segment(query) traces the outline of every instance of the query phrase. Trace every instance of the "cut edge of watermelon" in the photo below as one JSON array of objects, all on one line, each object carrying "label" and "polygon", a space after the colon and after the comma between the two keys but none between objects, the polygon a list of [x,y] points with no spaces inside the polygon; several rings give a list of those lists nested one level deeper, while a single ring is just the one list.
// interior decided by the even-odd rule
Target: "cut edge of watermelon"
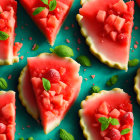
[{"label": "cut edge of watermelon", "polygon": [[92,40],[88,35],[88,34],[81,21],[83,17],[82,15],[78,14],[76,15],[76,19],[81,28],[81,34],[85,37],[86,41],[86,43],[89,47],[91,53],[95,55],[101,62],[109,66],[110,67],[122,70],[126,70],[127,72],[128,68],[127,64],[118,63],[113,61],[111,61],[107,58],[104,56],[102,55],[104,54],[100,54],[99,50],[98,52]]},{"label": "cut edge of watermelon", "polygon": [[134,91],[136,92],[137,96],[137,101],[140,106],[140,90],[139,86],[140,82],[140,67],[137,71],[137,73],[134,79]]},{"label": "cut edge of watermelon", "polygon": [[0,91],[0,95],[8,93],[12,94],[16,94],[14,91],[10,90],[8,91]]},{"label": "cut edge of watermelon", "polygon": [[11,64],[19,62],[19,57],[18,56],[15,56],[11,59],[12,58],[8,59],[4,60],[6,59],[2,60],[4,59],[0,59],[0,65],[13,65]]},{"label": "cut edge of watermelon", "polygon": [[95,98],[99,97],[105,94],[110,94],[111,91],[112,93],[111,94],[118,92],[118,93],[122,93],[127,94],[123,91],[124,90],[119,88],[115,88],[109,91],[103,90],[98,93],[92,93],[92,95],[86,97],[86,99],[81,102],[81,109],[79,111],[80,121],[80,125],[83,131],[83,134],[87,140],[89,140],[93,139],[94,140],[88,129],[85,121],[84,120],[83,111],[84,109],[83,108],[86,101],[87,103],[87,101],[92,99]]},{"label": "cut edge of watermelon", "polygon": [[27,112],[36,120],[38,120],[39,116],[39,113],[37,112],[32,112],[32,109],[28,107],[28,104],[24,98],[24,92],[23,94],[24,91],[22,89],[23,83],[23,79],[27,70],[27,66],[25,66],[21,72],[19,79],[18,89],[19,93],[19,98],[23,106],[25,107]]}]

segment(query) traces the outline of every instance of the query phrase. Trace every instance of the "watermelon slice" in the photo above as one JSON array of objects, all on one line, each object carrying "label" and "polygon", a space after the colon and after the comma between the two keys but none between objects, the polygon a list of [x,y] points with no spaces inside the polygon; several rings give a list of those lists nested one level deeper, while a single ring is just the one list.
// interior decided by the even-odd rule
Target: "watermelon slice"
[{"label": "watermelon slice", "polygon": [[100,61],[110,66],[111,67],[115,67],[115,68],[127,70],[128,66],[130,44],[131,42],[131,35],[133,23],[134,5],[134,1],[131,1],[126,3],[125,4],[123,0],[89,0],[81,0],[82,8],[80,8],[79,13],[81,14],[77,14],[77,20],[79,24],[81,27],[81,31],[82,35],[86,38],[86,41],[90,48],[91,53],[93,53],[96,57],[100,59]]},{"label": "watermelon slice", "polygon": [[137,101],[140,106],[140,67],[137,71],[137,75],[135,76],[134,83],[134,89],[137,94]]},{"label": "watermelon slice", "polygon": [[10,36],[5,40],[0,40],[0,65],[10,65],[14,63],[19,61],[19,58],[17,53],[20,49],[22,46],[22,44],[20,43],[15,43],[15,45],[14,46],[15,34],[16,19],[17,7],[17,2],[14,0],[3,0],[1,1],[0,2],[0,31],[7,33]]},{"label": "watermelon slice", "polygon": [[55,0],[57,1],[57,5],[54,11],[49,11],[49,9],[47,8],[40,13],[34,16],[33,15],[34,10],[39,7],[43,7],[45,6],[41,0],[32,0],[31,2],[28,0],[20,0],[20,1],[22,5],[33,20],[39,28],[44,34],[48,40],[51,45],[53,45],[55,40],[56,36],[60,29],[62,24],[64,21],[72,5],[73,1],[74,0]]},{"label": "watermelon slice", "polygon": [[14,140],[15,130],[15,92],[11,91],[6,92],[2,91],[0,91],[0,140]]},{"label": "watermelon slice", "polygon": [[[80,65],[72,59],[70,58],[61,58],[57,56],[54,54],[50,54],[44,53],[37,57],[28,58],[28,63],[27,67],[24,68],[19,79],[19,85],[18,87],[20,95],[19,95],[23,105],[24,105],[29,113],[37,120],[39,115],[44,128],[44,132],[47,134],[57,126],[58,126],[64,117],[67,112],[70,108],[76,99],[79,93],[82,81],[82,77],[80,77],[78,73],[80,68]],[[51,83],[51,87],[49,91],[46,91],[43,86],[42,79],[43,78],[49,79],[50,83]]]},{"label": "watermelon slice", "polygon": [[[81,105],[82,109],[81,108],[79,112],[80,118],[80,124],[83,130],[83,132],[87,140],[132,140],[133,127],[134,121],[132,110],[132,105],[130,101],[130,98],[128,94],[123,92],[123,90],[117,88],[110,91],[102,91],[99,93],[94,93],[90,96],[87,97],[86,100],[82,101]],[[107,128],[103,131],[101,129],[101,124],[98,119],[102,117],[107,118],[107,119],[110,118],[118,120],[119,123],[116,125],[109,124]],[[130,131],[126,133],[128,134],[122,134],[121,131],[128,128],[129,130]]]}]

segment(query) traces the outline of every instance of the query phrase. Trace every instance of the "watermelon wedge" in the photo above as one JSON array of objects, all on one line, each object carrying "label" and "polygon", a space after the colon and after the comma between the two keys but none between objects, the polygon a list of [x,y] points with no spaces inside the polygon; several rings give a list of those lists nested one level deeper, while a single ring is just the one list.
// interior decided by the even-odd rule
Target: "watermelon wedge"
[{"label": "watermelon wedge", "polygon": [[[41,12],[38,14],[34,16],[33,13],[34,12],[36,8],[40,7],[44,7],[45,6],[43,2],[40,0],[31,0],[33,1],[25,0],[20,0],[20,2],[24,8],[31,17],[36,24],[39,28],[44,34],[45,36],[48,40],[51,45],[53,45],[55,41],[56,36],[60,29],[72,5],[73,1],[74,0],[55,0],[57,1],[57,5],[55,9],[56,10],[51,11],[50,12],[48,8],[46,8]],[[49,1],[50,3],[50,0]]]},{"label": "watermelon wedge", "polygon": [[90,48],[91,53],[92,53],[102,62],[110,66],[111,67],[115,67],[115,68],[127,70],[128,68],[129,52],[131,40],[131,35],[133,23],[134,7],[134,1],[131,1],[126,3],[122,0],[89,0],[81,0],[82,8],[80,8],[79,13],[76,18],[78,22],[81,27],[81,31],[82,35],[86,38],[86,41]]},{"label": "watermelon wedge", "polygon": [[10,36],[5,40],[5,39],[0,40],[0,65],[10,65],[14,63],[19,61],[19,58],[17,53],[20,49],[22,46],[22,44],[20,43],[15,43],[15,45],[14,46],[15,34],[16,20],[17,6],[17,2],[14,0],[3,0],[1,1],[0,2],[0,31],[3,32],[4,32]]},{"label": "watermelon wedge", "polygon": [[2,91],[0,91],[0,140],[14,140],[15,130],[15,92],[11,91],[6,92]]},{"label": "watermelon wedge", "polygon": [[[81,105],[82,109],[81,108],[79,112],[80,118],[80,124],[83,130],[83,133],[87,139],[88,140],[132,140],[133,127],[134,121],[132,110],[132,105],[130,101],[130,97],[127,93],[123,92],[123,90],[117,88],[110,91],[102,91],[99,93],[94,93],[90,96],[87,97],[86,100],[82,101]],[[104,124],[107,119],[110,122],[108,126],[104,128],[101,127],[101,119],[103,120],[102,125]],[[110,121],[114,120],[118,122],[119,123],[114,124],[114,123]],[[122,132],[125,130],[128,130],[127,133]]]},{"label": "watermelon wedge", "polygon": [[134,80],[134,89],[137,95],[137,101],[140,106],[140,67],[137,71],[137,73]]},{"label": "watermelon wedge", "polygon": [[[67,112],[70,108],[76,99],[79,93],[82,81],[82,77],[78,74],[80,67],[80,66],[77,62],[70,58],[61,58],[57,56],[54,54],[49,54],[45,53],[38,56],[39,57],[34,57],[28,58],[28,62],[27,67],[24,68],[19,79],[19,84],[18,86],[20,99],[22,103],[26,108],[29,113],[34,117],[32,118],[38,119],[39,115],[44,129],[44,132],[47,134],[57,126],[58,126],[64,117]],[[51,87],[48,91],[45,90],[43,86],[42,78],[46,78],[50,81]]]}]

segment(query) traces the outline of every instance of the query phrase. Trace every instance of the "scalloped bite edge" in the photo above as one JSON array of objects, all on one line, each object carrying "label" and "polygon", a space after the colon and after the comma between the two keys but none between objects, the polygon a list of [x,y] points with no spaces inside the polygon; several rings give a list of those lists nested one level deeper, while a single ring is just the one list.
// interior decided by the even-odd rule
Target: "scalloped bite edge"
[{"label": "scalloped bite edge", "polygon": [[[86,97],[86,99],[81,102],[81,109],[79,110],[80,124],[81,127],[83,131],[83,134],[87,140],[96,140],[94,139],[93,138],[90,133],[84,120],[83,111],[83,109],[84,103],[91,99],[96,98],[105,94],[112,94],[118,92],[118,93],[122,93],[127,94],[123,91],[124,90],[119,88],[115,88],[109,91],[105,90],[103,90],[98,93],[93,93],[90,95]],[[113,93],[110,93],[111,92]]]},{"label": "scalloped bite edge", "polygon": [[15,56],[11,59],[5,59],[7,60],[0,59],[0,65],[13,65],[11,64],[15,63],[19,62],[19,57],[17,56]]},{"label": "scalloped bite edge", "polygon": [[140,90],[139,86],[140,80],[140,67],[137,71],[137,73],[134,79],[134,91],[136,92],[137,96],[137,101],[140,106]]}]

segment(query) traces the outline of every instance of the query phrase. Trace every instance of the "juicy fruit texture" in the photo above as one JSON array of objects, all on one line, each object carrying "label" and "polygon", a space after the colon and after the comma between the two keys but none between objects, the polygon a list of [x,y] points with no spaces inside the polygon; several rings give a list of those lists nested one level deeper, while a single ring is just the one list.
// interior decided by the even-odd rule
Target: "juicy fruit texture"
[{"label": "juicy fruit texture", "polygon": [[0,140],[14,140],[15,128],[15,92],[11,91],[6,92],[2,91],[0,91]]},{"label": "juicy fruit texture", "polygon": [[[123,92],[123,90],[119,89],[114,89],[110,91],[101,91],[100,94],[94,93],[93,94],[93,95],[87,97],[86,100],[82,101],[82,108],[79,112],[80,116],[80,123],[83,129],[84,133],[88,140],[89,139],[108,140],[132,140],[132,136],[134,121],[132,110],[132,105],[130,101],[130,98],[128,94]],[[101,124],[98,119],[102,117],[110,118],[109,117],[119,120],[119,125],[114,125],[110,124],[106,130],[102,131],[101,130]],[[130,132],[124,135],[121,135],[121,131],[125,129],[128,128],[130,129]]]},{"label": "juicy fruit texture", "polygon": [[22,45],[21,43],[15,43],[15,45],[14,46],[15,34],[16,19],[17,7],[17,2],[14,0],[4,0],[0,1],[0,31],[6,32],[9,36],[10,37],[6,40],[0,40],[0,65],[11,64],[13,64],[13,62],[18,62],[19,60],[17,53],[20,49]]},{"label": "juicy fruit texture", "polygon": [[100,59],[104,63],[109,65],[109,66],[121,69],[127,69],[127,67],[129,56],[129,51],[131,39],[131,34],[133,25],[134,5],[134,1],[131,1],[126,3],[122,0],[106,0],[105,2],[102,0],[92,0],[84,3],[82,7],[79,11],[80,14],[77,15],[77,19],[82,29],[81,30],[82,33],[86,38],[87,43],[90,47],[91,52]]},{"label": "juicy fruit texture", "polygon": [[45,6],[41,0],[34,0],[31,2],[28,0],[20,0],[21,3],[27,12],[31,17],[33,20],[44,34],[48,40],[51,45],[53,45],[57,34],[59,31],[72,5],[73,1],[74,0],[55,0],[57,1],[57,5],[54,11],[49,11],[49,9],[47,8],[40,13],[34,16],[32,14],[36,8],[40,7],[44,7]]},{"label": "juicy fruit texture", "polygon": [[137,71],[137,73],[134,79],[134,89],[137,95],[137,101],[140,106],[140,67]]},{"label": "juicy fruit texture", "polygon": [[[31,113],[32,107],[34,108],[33,103],[37,103],[37,108],[38,108],[42,124],[44,128],[45,133],[49,133],[52,130],[57,126],[58,126],[61,121],[76,99],[79,93],[82,81],[82,79],[78,74],[80,66],[79,64],[70,58],[61,58],[57,56],[54,54],[42,54],[38,57],[28,58],[28,66],[26,70],[28,70],[28,75],[24,73],[24,79],[22,78],[19,80],[23,79],[23,83],[26,83],[27,79],[31,81],[31,86],[28,90],[24,91],[23,86],[21,86],[21,83],[19,84],[20,90],[20,93],[22,88],[22,102],[26,107],[32,116],[35,114]],[[46,78],[46,79],[50,80],[51,86],[50,90],[49,91],[45,91],[44,86],[43,88],[42,78]],[[26,91],[29,93],[30,88],[34,90],[31,93],[31,95],[35,96],[35,101],[33,102],[33,100],[28,97]],[[27,101],[23,103],[23,99]],[[30,105],[30,108],[28,108],[28,105]],[[24,87],[28,85],[24,84],[25,85]],[[30,103],[31,100],[32,103]]]}]

